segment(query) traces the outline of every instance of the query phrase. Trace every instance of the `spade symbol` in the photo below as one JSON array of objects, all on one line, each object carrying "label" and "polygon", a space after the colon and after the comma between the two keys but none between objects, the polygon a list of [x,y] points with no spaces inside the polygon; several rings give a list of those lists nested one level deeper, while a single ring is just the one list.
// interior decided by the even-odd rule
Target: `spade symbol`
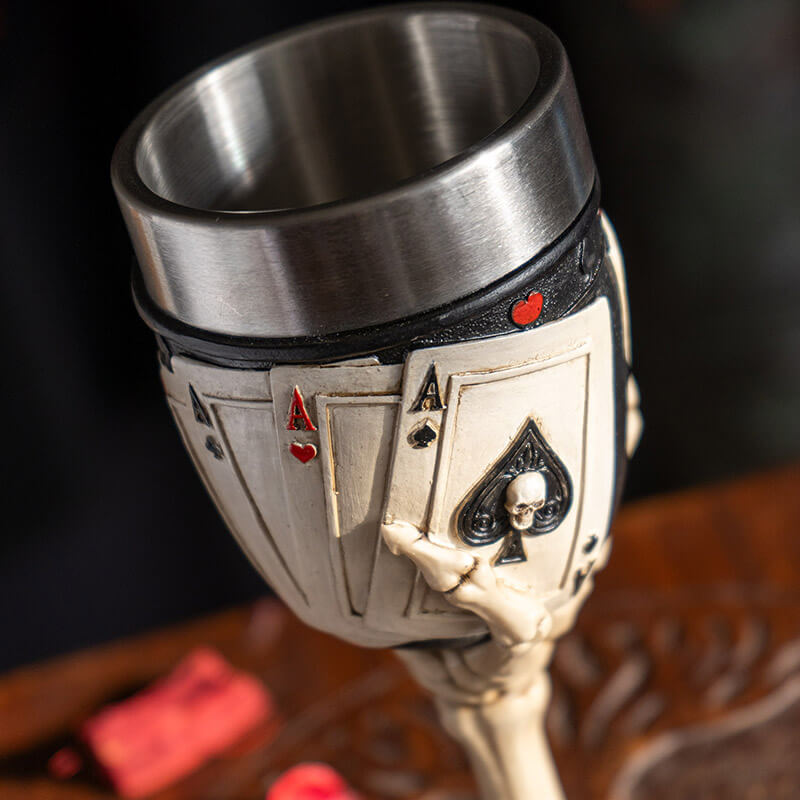
[{"label": "spade symbol", "polygon": [[428,447],[437,437],[437,431],[427,419],[423,424],[414,429],[409,436],[409,441],[414,449],[423,449]]},{"label": "spade symbol", "polygon": [[594,565],[594,561],[592,561],[587,564],[575,572],[573,580],[573,596],[579,592],[583,584],[590,573]]},{"label": "spade symbol", "polygon": [[524,472],[537,471],[544,476],[547,486],[546,499],[544,505],[536,511],[531,527],[526,531],[526,535],[541,535],[556,529],[568,512],[572,499],[572,484],[565,465],[544,438],[533,419],[528,419],[512,443],[489,469],[484,478],[463,502],[457,520],[458,532],[464,542],[473,546],[490,545],[500,540],[512,530],[504,504],[506,489],[511,480]]},{"label": "spade symbol", "polygon": [[206,438],[205,445],[206,449],[213,455],[215,459],[220,460],[224,459],[224,452],[218,441],[213,436],[209,436]]},{"label": "spade symbol", "polygon": [[597,544],[598,540],[598,536],[592,533],[584,545],[582,549],[584,554],[590,554],[594,549]]}]

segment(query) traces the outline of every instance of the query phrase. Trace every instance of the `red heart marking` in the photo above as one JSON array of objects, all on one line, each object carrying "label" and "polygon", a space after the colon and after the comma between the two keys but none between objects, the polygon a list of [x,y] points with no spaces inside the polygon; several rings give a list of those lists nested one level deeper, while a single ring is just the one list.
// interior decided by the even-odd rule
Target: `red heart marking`
[{"label": "red heart marking", "polygon": [[529,325],[537,320],[542,310],[544,297],[540,292],[531,292],[528,296],[526,300],[519,301],[512,307],[511,314],[512,321],[518,326],[523,327]]},{"label": "red heart marking", "polygon": [[317,447],[313,444],[302,444],[295,442],[290,444],[290,453],[302,463],[306,463],[316,457],[317,453]]}]

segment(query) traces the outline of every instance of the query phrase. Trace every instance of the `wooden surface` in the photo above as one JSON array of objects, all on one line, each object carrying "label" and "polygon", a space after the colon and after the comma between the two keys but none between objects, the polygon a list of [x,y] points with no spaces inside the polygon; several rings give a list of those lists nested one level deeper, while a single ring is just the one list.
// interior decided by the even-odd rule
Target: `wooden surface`
[{"label": "wooden surface", "polygon": [[[554,700],[549,719],[550,734],[569,800],[659,800],[663,798],[754,800],[800,797],[800,541],[800,466],[724,485],[641,502],[625,508],[614,527],[616,548],[575,629],[559,646],[554,663]],[[283,716],[184,782],[158,795],[159,800],[254,800],[262,797],[274,776],[298,761],[319,760],[333,764],[367,798],[424,798],[428,800],[467,800],[475,795],[462,755],[438,728],[430,703],[413,685],[389,652],[359,650],[304,627],[273,600],[235,611],[25,668],[0,678],[0,799],[5,800],[84,800],[113,797],[91,773],[61,783],[47,777],[46,761],[59,747],[72,741],[79,722],[104,703],[124,697],[166,671],[195,644],[211,644],[235,663],[260,675],[275,695]]]}]

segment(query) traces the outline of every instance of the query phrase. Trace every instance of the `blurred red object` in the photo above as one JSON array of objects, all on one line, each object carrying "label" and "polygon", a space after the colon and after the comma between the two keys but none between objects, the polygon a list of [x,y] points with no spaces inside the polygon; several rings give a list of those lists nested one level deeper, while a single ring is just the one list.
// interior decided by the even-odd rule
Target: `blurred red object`
[{"label": "blurred red object", "polygon": [[66,780],[76,775],[83,768],[83,760],[81,756],[77,751],[70,747],[63,747],[53,754],[48,761],[47,769],[50,775],[59,780]]},{"label": "blurred red object", "polygon": [[263,685],[251,676],[236,670],[220,655],[211,649],[202,648],[192,652],[179,663],[169,675],[127,700],[104,709],[84,723],[80,733],[116,791],[123,797],[134,798],[158,791],[194,770],[211,757],[221,752],[271,715],[273,708],[271,697]]},{"label": "blurred red object", "polygon": [[268,791],[265,800],[360,800],[359,796],[352,790],[338,773],[327,765],[318,763],[304,763],[296,766],[283,773]]}]

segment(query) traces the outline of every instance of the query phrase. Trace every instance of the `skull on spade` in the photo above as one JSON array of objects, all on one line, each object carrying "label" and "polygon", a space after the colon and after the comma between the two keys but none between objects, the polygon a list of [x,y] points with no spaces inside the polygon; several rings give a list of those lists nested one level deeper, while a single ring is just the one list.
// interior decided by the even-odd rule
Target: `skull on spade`
[{"label": "skull on spade", "polygon": [[515,530],[521,532],[527,532],[533,525],[536,511],[543,507],[546,500],[547,488],[547,483],[542,473],[537,471],[528,471],[516,476],[510,481],[506,489],[505,508],[508,514],[511,527]]}]

